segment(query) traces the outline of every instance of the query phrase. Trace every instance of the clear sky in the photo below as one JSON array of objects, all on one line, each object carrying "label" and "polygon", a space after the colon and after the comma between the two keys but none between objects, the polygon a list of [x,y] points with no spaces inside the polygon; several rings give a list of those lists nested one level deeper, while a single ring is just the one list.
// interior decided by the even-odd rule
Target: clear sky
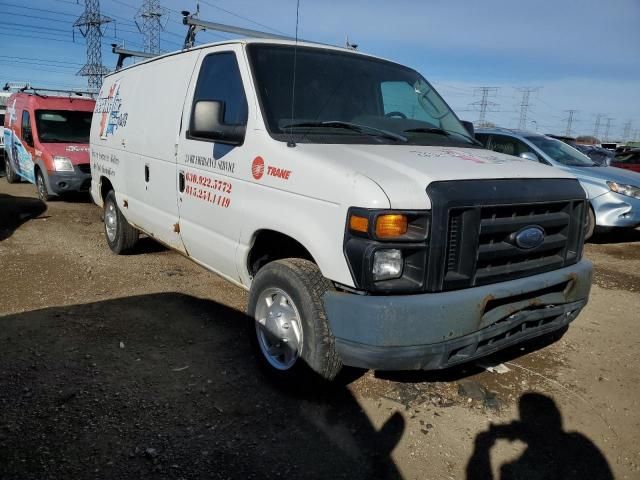
[{"label": "clear sky", "polygon": [[[631,121],[631,137],[640,137],[640,0],[433,0],[301,0],[299,37],[343,46],[346,35],[362,51],[388,58],[415,68],[434,84],[461,118],[476,121],[479,114],[473,103],[480,99],[476,86],[498,87],[490,101],[495,103],[487,114],[487,120],[505,127],[516,127],[519,121],[523,87],[539,88],[531,96],[527,117],[527,128],[547,133],[564,133],[569,109],[575,110],[572,134],[593,134],[596,115],[601,114],[600,137],[604,136],[608,118],[612,140],[622,137],[627,122]],[[3,47],[0,53],[0,81],[31,81],[33,85],[61,87],[86,85],[86,79],[74,75],[86,60],[85,41],[76,30],[74,39],[72,23],[83,12],[84,0],[0,0],[0,37]],[[200,18],[250,28],[294,34],[296,0],[200,0]],[[116,59],[108,46],[117,41],[132,49],[143,49],[141,36],[133,20],[143,0],[100,0],[102,12],[115,21],[105,27],[103,63],[112,69]],[[181,23],[180,10],[195,10],[196,0],[159,0],[167,10],[166,27],[161,36],[161,47],[164,52],[180,48],[186,29]],[[199,43],[211,42],[230,36],[204,32],[198,35]]]}]

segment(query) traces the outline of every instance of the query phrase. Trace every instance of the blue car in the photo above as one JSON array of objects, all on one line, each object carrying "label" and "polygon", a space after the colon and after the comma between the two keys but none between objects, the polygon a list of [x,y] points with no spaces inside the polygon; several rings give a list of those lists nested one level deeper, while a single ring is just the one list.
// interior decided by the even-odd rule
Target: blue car
[{"label": "blue car", "polygon": [[515,156],[549,165],[571,173],[578,179],[586,192],[591,206],[588,215],[586,238],[591,237],[596,227],[620,227],[635,228],[640,226],[640,173],[628,171],[613,167],[599,166],[588,157],[572,147],[557,139],[531,132],[496,128],[477,130],[475,136],[487,149]]}]

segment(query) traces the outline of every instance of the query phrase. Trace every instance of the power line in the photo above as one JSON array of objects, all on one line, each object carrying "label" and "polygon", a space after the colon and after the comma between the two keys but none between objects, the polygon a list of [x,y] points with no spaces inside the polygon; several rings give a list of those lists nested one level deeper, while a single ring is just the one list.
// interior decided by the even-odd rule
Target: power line
[{"label": "power line", "polygon": [[77,74],[88,77],[88,86],[90,90],[99,90],[102,84],[103,77],[110,71],[102,65],[102,49],[101,40],[103,35],[102,26],[103,25],[112,21],[110,17],[103,16],[100,12],[100,4],[99,0],[85,0],[85,8],[84,12],[76,21],[73,26],[78,28],[82,35],[86,38],[87,44],[87,62]]},{"label": "power line", "polygon": [[476,94],[480,92],[481,100],[471,103],[470,106],[479,108],[480,113],[478,121],[478,126],[486,126],[486,114],[488,110],[491,110],[491,108],[499,106],[498,104],[494,102],[489,100],[489,98],[495,96],[498,91],[498,87],[490,87],[485,86],[476,88]]},{"label": "power line", "polygon": [[609,141],[609,133],[610,131],[611,121],[615,119],[614,118],[608,117],[605,129],[605,133],[604,135],[605,141]]},{"label": "power line", "polygon": [[600,125],[602,117],[604,117],[604,114],[600,113],[599,112],[596,116],[595,124],[594,127],[593,136],[596,140],[599,137]]},{"label": "power line", "polygon": [[568,110],[567,113],[568,113],[567,124],[565,132],[565,136],[570,137],[571,135],[571,130],[574,117],[574,114],[578,111],[576,110]]},{"label": "power line", "polygon": [[519,129],[526,129],[527,121],[527,114],[529,110],[530,98],[531,93],[536,92],[540,87],[523,87],[516,89],[522,92],[522,98],[520,108]]},{"label": "power line", "polygon": [[142,6],[138,11],[135,18],[143,24],[141,28],[136,20],[136,24],[143,35],[144,41],[144,51],[156,54],[160,53],[160,31],[165,29],[166,23],[162,17],[168,18],[168,10],[160,6],[160,0],[143,0]]}]

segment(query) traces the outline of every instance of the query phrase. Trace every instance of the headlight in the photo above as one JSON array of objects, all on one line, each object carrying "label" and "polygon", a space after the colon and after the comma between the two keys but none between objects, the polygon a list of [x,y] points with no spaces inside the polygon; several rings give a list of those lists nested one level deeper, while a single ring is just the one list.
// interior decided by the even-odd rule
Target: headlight
[{"label": "headlight", "polygon": [[73,164],[69,158],[60,156],[54,156],[53,158],[54,166],[55,170],[59,172],[73,172],[74,170]]},{"label": "headlight", "polygon": [[398,249],[383,249],[375,251],[372,272],[375,281],[388,280],[398,278],[402,275],[403,265],[403,261],[402,252]]},{"label": "headlight", "polygon": [[635,186],[617,183],[618,182],[612,182],[608,181],[607,184],[611,190],[622,195],[628,196],[633,198],[640,199],[640,188]]},{"label": "headlight", "polygon": [[425,290],[427,257],[431,213],[425,210],[420,211],[368,209],[353,207],[348,210],[346,222],[344,252],[357,289],[369,292],[390,294],[395,293],[411,293]]}]

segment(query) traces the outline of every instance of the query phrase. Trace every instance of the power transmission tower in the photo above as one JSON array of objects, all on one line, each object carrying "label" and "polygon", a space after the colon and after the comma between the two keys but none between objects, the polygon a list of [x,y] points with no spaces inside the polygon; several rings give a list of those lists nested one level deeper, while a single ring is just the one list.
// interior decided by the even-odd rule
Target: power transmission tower
[{"label": "power transmission tower", "polygon": [[631,131],[632,125],[632,121],[630,120],[624,124],[623,138],[621,140],[626,141],[630,140]]},{"label": "power transmission tower", "polygon": [[168,10],[160,6],[160,0],[143,0],[142,6],[138,11],[135,17],[135,21],[138,28],[143,35],[144,39],[144,51],[149,53],[160,54],[160,32],[165,28],[168,17]]},{"label": "power transmission tower", "polygon": [[109,71],[106,67],[102,65],[102,48],[101,41],[103,34],[102,25],[109,23],[112,19],[100,13],[100,0],[85,0],[85,9],[82,15],[77,19],[73,25],[86,39],[86,45],[87,59],[86,63],[76,74],[88,77],[88,88],[95,91],[99,90],[102,84],[103,78]]},{"label": "power transmission tower", "polygon": [[569,115],[567,119],[567,125],[565,133],[565,136],[570,137],[571,135],[571,130],[573,122],[574,114],[578,111],[576,110],[569,110],[567,111]]},{"label": "power transmission tower", "polygon": [[597,140],[599,135],[601,118],[605,115],[604,114],[598,113],[596,117],[593,134],[593,137]]},{"label": "power transmission tower", "polygon": [[529,110],[530,102],[530,94],[536,92],[540,87],[524,87],[516,89],[522,92],[522,98],[520,106],[520,110],[519,129],[526,129],[527,121],[527,115]]},{"label": "power transmission tower", "polygon": [[499,88],[495,87],[484,87],[478,87],[476,90],[476,94],[479,93],[481,94],[481,100],[472,103],[469,105],[479,108],[480,113],[478,121],[478,127],[487,126],[486,118],[486,114],[491,108],[499,106],[494,102],[489,100],[489,98],[496,95]]},{"label": "power transmission tower", "polygon": [[611,123],[611,121],[615,119],[613,118],[609,118],[611,117],[607,118],[607,122],[606,124],[604,137],[605,141],[609,141],[609,135]]}]

